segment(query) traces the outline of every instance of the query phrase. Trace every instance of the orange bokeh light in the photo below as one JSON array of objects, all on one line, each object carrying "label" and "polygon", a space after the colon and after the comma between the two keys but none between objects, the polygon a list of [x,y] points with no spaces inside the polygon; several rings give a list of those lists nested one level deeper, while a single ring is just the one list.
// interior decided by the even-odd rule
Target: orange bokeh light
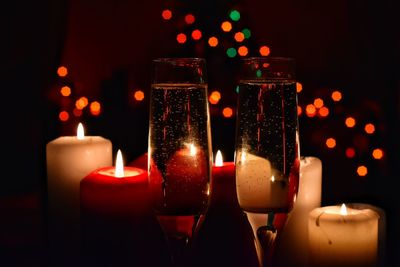
[{"label": "orange bokeh light", "polygon": [[354,148],[350,147],[345,150],[346,157],[351,158],[353,158],[354,157],[356,153]]},{"label": "orange bokeh light", "polygon": [[326,146],[329,148],[334,148],[336,145],[336,140],[333,138],[328,138],[326,141]]},{"label": "orange bokeh light", "polygon": [[191,35],[194,40],[200,40],[202,36],[202,32],[200,30],[196,29],[194,30],[193,30]]},{"label": "orange bokeh light", "polygon": [[195,16],[191,14],[187,14],[185,17],[185,22],[188,24],[193,24],[195,21]]},{"label": "orange bokeh light", "polygon": [[336,101],[336,102],[341,100],[342,99],[342,95],[341,92],[337,91],[334,91],[331,96],[334,101]]},{"label": "orange bokeh light", "polygon": [[134,97],[136,101],[142,101],[144,99],[145,95],[143,91],[139,90],[134,93]]},{"label": "orange bokeh light", "polygon": [[373,134],[375,131],[375,126],[371,123],[367,123],[369,124],[366,124],[364,129],[366,133],[371,134]]},{"label": "orange bokeh light", "polygon": [[57,73],[60,77],[64,77],[67,76],[68,72],[68,69],[66,67],[62,66],[61,66],[57,69]]},{"label": "orange bokeh light", "polygon": [[219,101],[221,97],[221,95],[219,91],[213,91],[209,97],[209,102],[212,104],[217,104]]},{"label": "orange bokeh light", "polygon": [[238,49],[238,54],[241,56],[246,56],[248,53],[248,48],[245,46],[240,46]]},{"label": "orange bokeh light", "polygon": [[166,9],[162,11],[162,16],[164,20],[170,20],[172,18],[172,14],[171,10],[167,9]]},{"label": "orange bokeh light", "polygon": [[306,107],[306,115],[309,117],[314,117],[316,113],[316,109],[314,105],[312,104],[308,104]]},{"label": "orange bokeh light", "polygon": [[93,101],[90,105],[90,111],[92,115],[96,116],[100,114],[101,110],[101,104],[97,101]]},{"label": "orange bokeh light", "polygon": [[321,107],[318,112],[319,114],[319,116],[323,117],[327,117],[329,114],[329,110],[328,108],[324,106],[325,107]]},{"label": "orange bokeh light", "polygon": [[71,88],[68,86],[63,86],[60,90],[61,95],[67,97],[71,95]]},{"label": "orange bokeh light", "polygon": [[376,159],[382,159],[383,155],[384,155],[383,150],[378,148],[379,149],[374,149],[372,153],[373,158]]},{"label": "orange bokeh light", "polygon": [[348,117],[347,119],[346,117],[345,124],[348,128],[353,128],[355,126],[356,122],[356,120],[352,117]]},{"label": "orange bokeh light", "polygon": [[270,48],[267,46],[261,46],[259,50],[260,55],[263,56],[268,56],[270,53]]},{"label": "orange bokeh light", "polygon": [[361,165],[361,167],[360,165],[357,169],[357,174],[360,176],[366,176],[368,172],[368,170],[366,166]]},{"label": "orange bokeh light", "polygon": [[241,32],[237,32],[236,34],[235,32],[234,39],[238,42],[242,42],[245,38],[244,34]]},{"label": "orange bokeh light", "polygon": [[302,108],[299,106],[297,106],[297,114],[299,117],[302,113]]},{"label": "orange bokeh light", "polygon": [[232,28],[232,24],[228,21],[224,21],[223,23],[222,21],[221,28],[224,32],[229,32]]},{"label": "orange bokeh light", "polygon": [[185,43],[187,39],[186,35],[183,33],[179,33],[176,38],[177,42],[181,44]]},{"label": "orange bokeh light", "polygon": [[314,101],[314,106],[319,109],[319,108],[323,107],[324,103],[322,99],[320,98],[316,98]]},{"label": "orange bokeh light", "polygon": [[227,118],[228,118],[232,117],[233,113],[233,112],[232,108],[228,107],[225,107],[222,112],[224,117]]},{"label": "orange bokeh light", "polygon": [[208,44],[212,47],[216,47],[218,44],[218,38],[217,38],[213,36],[208,39]]},{"label": "orange bokeh light", "polygon": [[69,113],[66,111],[61,111],[59,114],[59,119],[62,121],[67,121],[69,118]]},{"label": "orange bokeh light", "polygon": [[300,93],[301,92],[303,88],[302,89],[302,84],[298,82],[296,82],[296,89],[297,93]]},{"label": "orange bokeh light", "polygon": [[88,99],[86,97],[82,97],[78,99],[75,103],[76,108],[80,110],[81,110],[87,106],[88,104]]}]

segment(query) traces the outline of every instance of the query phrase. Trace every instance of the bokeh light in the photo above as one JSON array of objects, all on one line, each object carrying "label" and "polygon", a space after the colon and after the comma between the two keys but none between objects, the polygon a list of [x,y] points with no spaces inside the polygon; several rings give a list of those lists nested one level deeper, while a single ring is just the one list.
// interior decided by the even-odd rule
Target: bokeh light
[{"label": "bokeh light", "polygon": [[319,116],[322,117],[327,117],[329,114],[329,109],[327,107],[323,106],[324,107],[321,107],[318,111]]},{"label": "bokeh light", "polygon": [[76,108],[80,110],[84,109],[88,104],[88,99],[85,97],[80,97],[75,103]]},{"label": "bokeh light", "polygon": [[228,32],[231,31],[232,27],[232,24],[228,21],[224,21],[223,23],[222,21],[221,28],[224,32]]},{"label": "bokeh light", "polygon": [[302,91],[303,87],[301,83],[297,82],[296,83],[296,89],[297,93],[300,93]]},{"label": "bokeh light", "polygon": [[297,114],[299,117],[302,113],[302,109],[301,106],[297,106]]},{"label": "bokeh light", "polygon": [[358,167],[357,168],[357,174],[360,176],[366,176],[368,172],[368,170],[366,166],[362,165]]},{"label": "bokeh light", "polygon": [[193,30],[191,35],[194,40],[200,40],[202,36],[202,32],[198,29],[194,29],[196,30]]},{"label": "bokeh light", "polygon": [[236,34],[235,32],[234,39],[238,42],[242,42],[245,38],[244,34],[241,32],[237,32]]},{"label": "bokeh light", "polygon": [[263,56],[268,56],[270,53],[270,48],[267,46],[261,46],[259,50],[260,55]]},{"label": "bokeh light", "polygon": [[195,21],[195,16],[191,14],[187,14],[185,17],[185,22],[190,25],[191,23],[192,25]]},{"label": "bokeh light", "polygon": [[69,118],[69,113],[66,111],[61,111],[59,114],[59,119],[64,122],[68,120]]},{"label": "bokeh light", "polygon": [[228,107],[225,107],[222,112],[222,113],[225,118],[229,118],[232,117],[233,113],[233,112],[232,108]]},{"label": "bokeh light", "polygon": [[219,42],[217,37],[212,36],[212,38],[211,36],[208,40],[208,44],[212,47],[216,47],[218,45],[218,41]]},{"label": "bokeh light", "polygon": [[221,95],[219,91],[213,91],[209,97],[209,102],[212,104],[217,104],[221,98]]},{"label": "bokeh light", "polygon": [[77,117],[83,116],[82,115],[83,113],[81,109],[75,108],[74,107],[73,112],[74,116]]},{"label": "bokeh light", "polygon": [[312,104],[308,104],[306,107],[306,115],[309,117],[314,117],[316,114],[316,109],[314,105]]},{"label": "bokeh light", "polygon": [[68,86],[63,86],[60,90],[61,95],[65,97],[67,97],[71,95],[71,88]]},{"label": "bokeh light", "polygon": [[183,33],[179,33],[176,38],[177,42],[181,44],[185,43],[187,39],[186,35]]},{"label": "bokeh light", "polygon": [[240,19],[240,12],[236,10],[232,10],[229,15],[229,16],[231,19],[231,20],[235,21],[239,21]]},{"label": "bokeh light", "polygon": [[347,117],[345,120],[345,125],[349,128],[353,128],[356,124],[356,120],[352,117]]},{"label": "bokeh light", "polygon": [[238,49],[238,54],[241,56],[246,56],[248,53],[248,48],[245,46],[240,46]]},{"label": "bokeh light", "polygon": [[143,91],[139,90],[135,91],[134,95],[134,99],[137,101],[142,101],[144,99],[145,95]]},{"label": "bokeh light", "polygon": [[248,28],[244,28],[242,31],[242,32],[247,40],[248,39],[251,37],[251,32]]},{"label": "bokeh light", "polygon": [[170,20],[172,17],[172,11],[168,9],[166,9],[162,11],[162,18],[165,20]]},{"label": "bokeh light", "polygon": [[350,158],[354,158],[356,153],[355,149],[351,147],[350,147],[346,149],[345,152],[346,157]]},{"label": "bokeh light", "polygon": [[316,98],[314,101],[314,106],[319,109],[320,108],[324,105],[324,103],[322,99],[320,98]]},{"label": "bokeh light", "polygon": [[341,100],[342,99],[342,95],[340,91],[334,91],[331,96],[333,100],[337,102]]},{"label": "bokeh light", "polygon": [[333,148],[336,146],[336,140],[333,138],[328,138],[326,141],[326,145],[327,147],[332,149]]},{"label": "bokeh light", "polygon": [[61,66],[57,69],[57,73],[60,77],[64,77],[67,76],[68,72],[68,69],[66,67],[62,66]]},{"label": "bokeh light", "polygon": [[100,114],[101,110],[101,104],[97,101],[93,101],[90,105],[90,111],[92,115],[96,116]]},{"label": "bokeh light", "polygon": [[382,149],[378,148],[376,149],[374,149],[372,153],[373,158],[376,159],[382,159],[384,154]]},{"label": "bokeh light", "polygon": [[232,58],[236,56],[237,54],[237,52],[235,48],[231,47],[227,49],[226,53],[228,57]]},{"label": "bokeh light", "polygon": [[365,125],[364,129],[367,134],[373,134],[375,131],[375,126],[371,123],[369,123]]}]

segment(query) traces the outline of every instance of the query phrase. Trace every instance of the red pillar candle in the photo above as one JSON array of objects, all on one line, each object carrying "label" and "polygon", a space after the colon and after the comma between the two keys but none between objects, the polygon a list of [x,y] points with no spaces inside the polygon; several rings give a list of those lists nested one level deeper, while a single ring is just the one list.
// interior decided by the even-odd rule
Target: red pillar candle
[{"label": "red pillar candle", "polygon": [[223,162],[222,153],[218,150],[215,162],[212,169],[212,191],[211,199],[212,205],[237,205],[236,187],[235,180],[235,166],[234,162]]}]

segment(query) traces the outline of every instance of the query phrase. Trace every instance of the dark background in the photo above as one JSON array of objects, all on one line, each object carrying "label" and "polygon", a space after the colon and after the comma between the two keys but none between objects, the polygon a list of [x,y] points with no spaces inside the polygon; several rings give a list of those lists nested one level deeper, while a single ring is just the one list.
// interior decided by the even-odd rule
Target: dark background
[{"label": "dark background", "polygon": [[[41,224],[28,222],[41,215],[34,208],[41,203],[46,183],[45,160],[45,144],[60,135],[74,135],[77,123],[81,121],[85,122],[88,135],[100,135],[112,140],[114,151],[121,147],[129,162],[147,151],[148,105],[151,59],[158,57],[188,56],[206,58],[209,76],[209,90],[219,89],[223,97],[218,105],[211,105],[212,136],[213,150],[221,149],[227,160],[233,161],[235,119],[221,116],[222,107],[236,107],[235,82],[239,57],[227,58],[225,51],[227,47],[236,45],[229,33],[222,33],[219,27],[221,22],[228,19],[229,10],[236,8],[241,12],[241,20],[234,27],[248,27],[253,32],[246,44],[249,48],[249,56],[258,56],[258,46],[269,45],[272,56],[288,56],[297,59],[297,80],[303,84],[303,90],[299,95],[299,104],[303,107],[317,97],[323,98],[330,111],[328,118],[309,118],[303,114],[299,117],[301,154],[319,157],[323,163],[323,179],[322,204],[327,205],[345,202],[362,202],[378,206],[385,210],[387,218],[387,248],[388,266],[399,266],[399,221],[400,209],[398,203],[399,129],[400,106],[399,59],[399,36],[395,0],[371,1],[351,0],[325,1],[304,0],[298,1],[222,1],[127,1],[16,1],[2,8],[1,25],[1,89],[2,138],[1,213],[0,250],[15,253],[33,253],[30,249],[39,235]],[[62,110],[72,111],[74,100],[82,96],[102,102],[102,114],[93,116],[85,109],[81,117],[71,116],[67,122],[60,122],[57,114]],[[68,85],[74,90],[69,100],[64,99],[57,93],[62,85]],[[343,100],[337,104],[329,100],[331,92],[336,89],[342,92]],[[207,38],[212,35],[219,36],[220,45],[212,50],[207,44]],[[202,30],[203,38],[196,42],[190,39],[190,32],[196,27]],[[354,129],[345,128],[343,121],[348,116],[356,117],[357,125]],[[372,121],[377,129],[373,135],[366,135],[362,125]],[[384,159],[376,160],[371,157],[371,150],[378,147],[384,150]],[[137,87],[146,93],[143,102],[134,101],[132,96]],[[180,31],[189,34],[187,44],[178,44],[175,38]],[[327,137],[336,137],[337,147],[328,150],[324,144]],[[195,25],[186,25],[183,18],[189,12],[196,16]],[[56,71],[60,65],[66,66],[69,72],[66,78],[58,77]],[[356,157],[348,159],[343,151],[349,146],[356,148]],[[360,164],[368,167],[368,174],[363,177],[357,176],[356,169]],[[170,21],[162,20],[161,11],[167,8],[174,12]]]}]

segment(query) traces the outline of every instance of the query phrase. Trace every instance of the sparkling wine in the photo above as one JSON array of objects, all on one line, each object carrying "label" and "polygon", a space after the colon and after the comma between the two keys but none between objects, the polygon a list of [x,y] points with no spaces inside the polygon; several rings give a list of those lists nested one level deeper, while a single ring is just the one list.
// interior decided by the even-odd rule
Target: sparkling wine
[{"label": "sparkling wine", "polygon": [[238,200],[243,210],[256,213],[281,212],[286,212],[291,210],[297,191],[299,175],[299,156],[298,133],[297,102],[296,84],[293,80],[267,81],[247,81],[239,84],[239,95],[236,137],[236,179]]},{"label": "sparkling wine", "polygon": [[210,123],[207,96],[207,86],[203,84],[153,84],[150,107],[149,157],[149,183],[156,212],[160,215],[198,215],[204,213],[208,205],[211,167],[211,142]]}]

